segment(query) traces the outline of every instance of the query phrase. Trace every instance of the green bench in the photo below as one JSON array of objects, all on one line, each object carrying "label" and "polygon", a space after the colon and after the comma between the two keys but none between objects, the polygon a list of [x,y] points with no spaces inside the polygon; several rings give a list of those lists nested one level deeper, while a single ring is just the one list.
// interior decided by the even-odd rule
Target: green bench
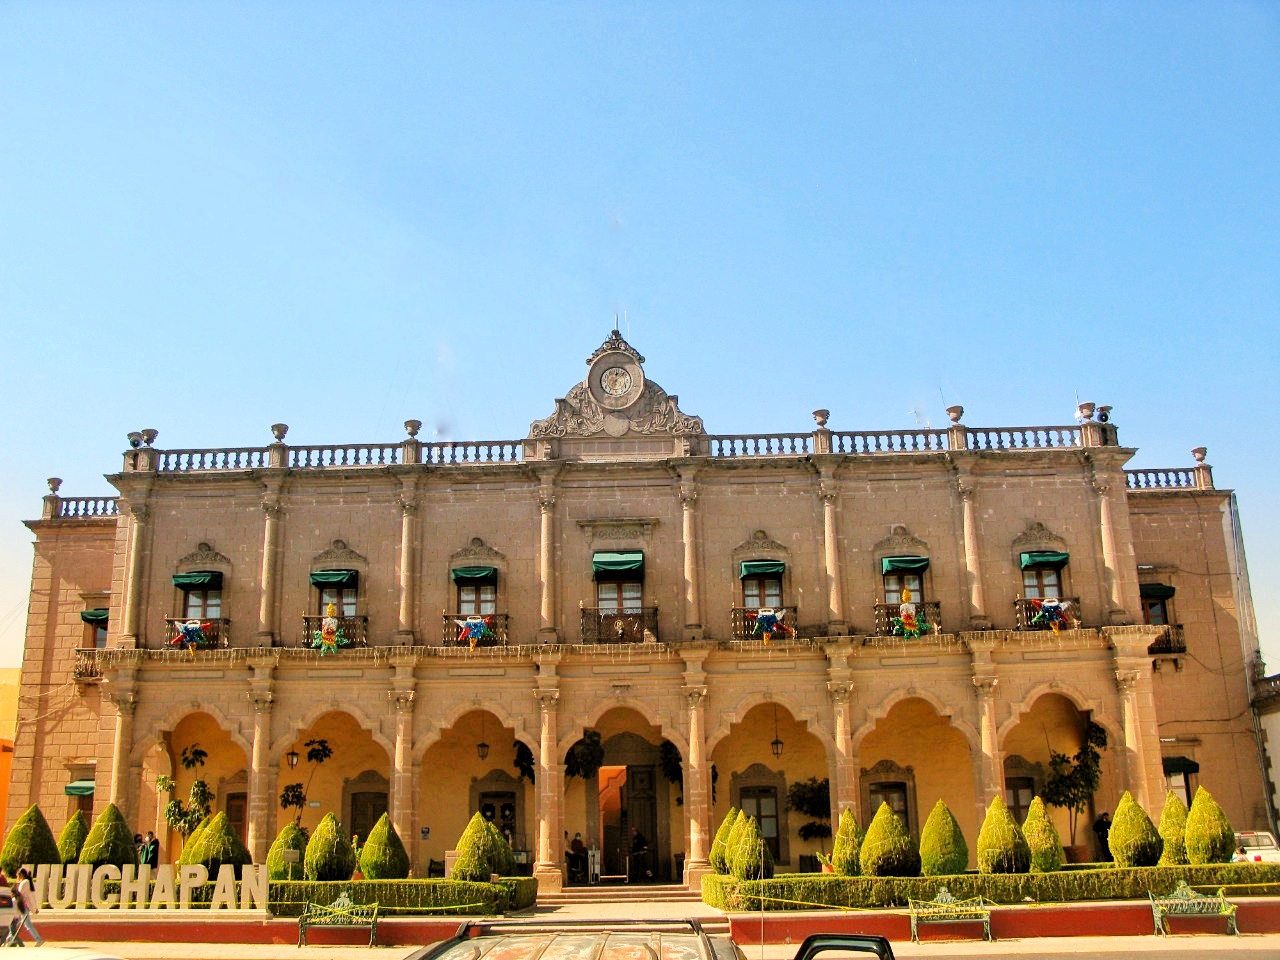
[{"label": "green bench", "polygon": [[376,943],[378,904],[354,904],[345,892],[328,905],[308,903],[298,921],[298,947],[305,946],[307,941],[307,928],[312,926],[329,927],[370,927],[369,946],[374,947]]},{"label": "green bench", "polygon": [[1185,880],[1181,880],[1172,892],[1162,897],[1149,893],[1156,935],[1169,934],[1168,916],[1217,916],[1225,919],[1230,933],[1239,936],[1236,918],[1237,905],[1229,903],[1220,887],[1216,895],[1198,893],[1189,886]]},{"label": "green bench", "polygon": [[926,901],[909,899],[911,940],[919,943],[918,924],[923,923],[982,922],[984,940],[992,941],[990,922],[991,912],[987,901],[980,896],[966,899],[956,899],[946,887],[942,885],[932,900]]}]

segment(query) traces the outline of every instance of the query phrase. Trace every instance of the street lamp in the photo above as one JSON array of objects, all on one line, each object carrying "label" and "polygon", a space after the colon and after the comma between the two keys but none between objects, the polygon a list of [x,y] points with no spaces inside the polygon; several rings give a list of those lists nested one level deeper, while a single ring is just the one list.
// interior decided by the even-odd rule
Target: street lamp
[{"label": "street lamp", "polygon": [[295,769],[300,759],[299,754],[294,750],[290,750],[285,754],[289,769]]}]

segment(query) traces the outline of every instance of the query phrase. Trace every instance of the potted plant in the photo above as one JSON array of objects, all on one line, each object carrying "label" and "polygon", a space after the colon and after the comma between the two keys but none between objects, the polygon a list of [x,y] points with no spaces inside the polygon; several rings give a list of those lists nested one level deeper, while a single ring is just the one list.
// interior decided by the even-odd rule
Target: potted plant
[{"label": "potted plant", "polygon": [[1100,782],[1101,768],[1101,750],[1108,746],[1107,731],[1090,719],[1086,724],[1081,747],[1071,756],[1050,749],[1049,771],[1042,790],[1042,798],[1045,803],[1068,811],[1068,830],[1070,845],[1063,848],[1067,862],[1086,862],[1089,858],[1087,845],[1076,845],[1076,834],[1080,814],[1087,809]]}]

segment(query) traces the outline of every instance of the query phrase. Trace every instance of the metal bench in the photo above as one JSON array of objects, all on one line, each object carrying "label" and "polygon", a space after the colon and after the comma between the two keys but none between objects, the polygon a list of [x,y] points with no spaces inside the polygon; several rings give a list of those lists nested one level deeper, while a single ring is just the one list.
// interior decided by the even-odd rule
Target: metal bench
[{"label": "metal bench", "polygon": [[991,911],[986,900],[981,896],[965,899],[956,899],[944,885],[931,901],[909,899],[911,940],[919,943],[918,924],[923,923],[982,922],[984,940],[992,941],[990,922]]},{"label": "metal bench", "polygon": [[1171,893],[1161,897],[1149,893],[1156,936],[1169,933],[1168,916],[1218,916],[1226,919],[1229,932],[1238,936],[1239,932],[1236,919],[1237,905],[1228,903],[1221,887],[1215,895],[1198,893],[1182,879]]},{"label": "metal bench", "polygon": [[307,928],[312,926],[335,927],[362,927],[366,926],[370,927],[369,946],[374,947],[376,943],[378,904],[354,904],[345,892],[328,905],[308,903],[298,921],[298,947],[305,946],[307,942]]}]

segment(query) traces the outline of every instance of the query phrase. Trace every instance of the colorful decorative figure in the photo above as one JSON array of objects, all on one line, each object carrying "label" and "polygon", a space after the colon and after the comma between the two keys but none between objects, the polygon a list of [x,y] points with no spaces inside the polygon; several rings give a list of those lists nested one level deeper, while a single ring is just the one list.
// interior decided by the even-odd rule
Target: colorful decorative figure
[{"label": "colorful decorative figure", "polygon": [[893,634],[902,636],[906,639],[917,639],[922,635],[933,631],[933,625],[918,618],[916,606],[912,601],[912,594],[909,587],[904,586],[901,592],[898,615],[892,618]]},{"label": "colorful decorative figure", "polygon": [[472,615],[463,620],[454,619],[460,629],[458,637],[459,641],[468,641],[470,649],[474,650],[481,640],[496,639],[496,634],[492,629],[494,620],[493,616],[478,616]]},{"label": "colorful decorative figure", "polygon": [[186,649],[193,657],[196,649],[201,649],[209,646],[211,642],[206,631],[211,631],[213,624],[192,619],[177,625],[178,633],[168,642],[172,646],[177,648]]},{"label": "colorful decorative figure", "polygon": [[779,609],[768,607],[762,607],[753,612],[748,611],[748,617],[754,619],[754,626],[751,632],[751,636],[761,635],[766,646],[770,642],[775,634],[786,636],[794,631],[782,622],[786,614],[785,608]]},{"label": "colorful decorative figure", "polygon": [[343,647],[347,646],[350,642],[341,629],[336,614],[336,607],[335,603],[329,603],[326,608],[326,616],[321,620],[320,630],[313,632],[311,647],[319,650],[322,656],[336,653]]},{"label": "colorful decorative figure", "polygon": [[1076,622],[1076,618],[1070,614],[1069,609],[1072,601],[1053,598],[1033,599],[1030,602],[1036,612],[1031,621],[1031,625],[1047,624],[1054,633],[1058,633],[1063,624],[1073,626]]}]

